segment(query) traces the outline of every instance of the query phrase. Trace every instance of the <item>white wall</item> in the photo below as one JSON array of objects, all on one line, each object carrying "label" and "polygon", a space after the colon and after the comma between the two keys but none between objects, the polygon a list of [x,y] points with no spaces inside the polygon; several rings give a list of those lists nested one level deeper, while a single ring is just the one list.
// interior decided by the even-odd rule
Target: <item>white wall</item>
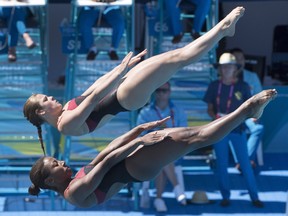
[{"label": "white wall", "polygon": [[266,56],[266,64],[270,65],[271,61],[271,57],[273,45],[273,33],[275,25],[288,25],[288,1],[270,0],[272,1],[255,1],[223,2],[223,10],[224,14],[228,14],[234,7],[239,6],[244,6],[246,10],[244,15],[238,23],[236,28],[236,32],[235,36],[227,39],[227,49],[235,47],[241,47],[247,54],[254,55]]}]

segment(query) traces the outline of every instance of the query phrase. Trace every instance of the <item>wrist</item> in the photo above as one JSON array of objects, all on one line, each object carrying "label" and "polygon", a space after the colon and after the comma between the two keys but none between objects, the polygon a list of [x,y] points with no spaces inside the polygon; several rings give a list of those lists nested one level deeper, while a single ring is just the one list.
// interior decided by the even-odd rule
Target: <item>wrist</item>
[{"label": "wrist", "polygon": [[140,145],[144,145],[145,142],[143,141],[142,137],[138,137],[137,140],[137,144]]}]

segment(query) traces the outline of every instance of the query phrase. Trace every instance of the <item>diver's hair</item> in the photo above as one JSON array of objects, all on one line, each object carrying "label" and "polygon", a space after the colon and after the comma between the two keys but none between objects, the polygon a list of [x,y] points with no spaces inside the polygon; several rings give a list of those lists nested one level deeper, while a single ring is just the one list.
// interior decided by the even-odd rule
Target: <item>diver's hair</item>
[{"label": "diver's hair", "polygon": [[42,130],[41,126],[37,126],[38,137],[40,142],[41,146],[44,156],[46,156],[46,153],[44,144],[42,134]]},{"label": "diver's hair", "polygon": [[49,173],[47,173],[44,169],[44,161],[45,157],[41,157],[41,158],[36,161],[36,162],[32,167],[30,173],[30,179],[32,183],[28,190],[29,194],[36,196],[38,196],[40,192],[40,188],[43,189],[51,189],[50,187],[45,184],[45,179],[48,177]]},{"label": "diver's hair", "polygon": [[34,196],[38,196],[40,192],[40,188],[36,186],[32,183],[30,187],[28,188],[28,192],[29,194]]},{"label": "diver's hair", "polygon": [[29,97],[23,107],[23,113],[27,120],[37,128],[38,136],[38,138],[40,142],[43,153],[44,153],[45,156],[46,154],[43,140],[42,133],[41,125],[45,122],[36,112],[36,111],[41,109],[42,108],[37,100],[35,100],[35,98],[37,94],[31,94],[33,95]]}]

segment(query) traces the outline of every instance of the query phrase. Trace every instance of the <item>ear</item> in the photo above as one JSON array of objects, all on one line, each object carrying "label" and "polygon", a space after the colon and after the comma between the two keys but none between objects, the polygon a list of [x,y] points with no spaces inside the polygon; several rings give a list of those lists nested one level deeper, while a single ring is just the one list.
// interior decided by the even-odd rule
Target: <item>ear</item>
[{"label": "ear", "polygon": [[44,182],[45,182],[45,184],[49,186],[53,186],[54,184],[54,179],[50,177],[46,178]]},{"label": "ear", "polygon": [[42,109],[36,109],[35,113],[38,115],[43,116],[45,113],[46,112]]}]

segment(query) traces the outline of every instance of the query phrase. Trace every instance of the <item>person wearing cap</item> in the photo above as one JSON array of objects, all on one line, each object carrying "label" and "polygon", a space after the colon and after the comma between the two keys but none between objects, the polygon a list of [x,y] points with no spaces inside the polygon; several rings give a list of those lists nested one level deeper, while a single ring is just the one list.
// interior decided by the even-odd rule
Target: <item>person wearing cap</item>
[{"label": "person wearing cap", "polygon": [[[245,121],[245,123],[249,131],[249,137],[247,143],[248,149],[248,153],[250,160],[250,161],[252,168],[256,168],[257,166],[257,159],[256,161],[257,150],[263,136],[264,130],[264,125],[260,123],[260,121],[254,118],[250,118]],[[240,64],[240,68],[238,72],[238,75],[239,79],[243,80],[248,83],[252,95],[254,95],[262,91],[262,86],[259,78],[257,74],[257,73],[245,69],[245,56],[243,51],[239,48],[234,48],[229,51],[235,56],[235,57],[238,64]],[[234,150],[233,147],[231,149],[233,154],[234,160],[236,163],[236,167],[241,173],[241,168]]]},{"label": "person wearing cap", "polygon": [[[149,104],[140,110],[137,120],[137,125],[152,121],[159,120],[170,115],[171,119],[166,122],[165,126],[161,128],[154,128],[153,130],[159,129],[163,129],[165,127],[188,127],[187,117],[183,109],[172,102],[170,98],[171,92],[171,84],[167,82],[154,91],[154,98],[150,104]],[[165,166],[159,174],[155,179],[156,195],[154,202],[154,206],[157,212],[167,212],[167,207],[162,197],[165,187],[167,180],[172,184],[176,200],[182,205],[186,205],[186,196],[184,192],[184,185],[182,169],[181,164],[182,158],[176,161]],[[140,206],[144,208],[149,206],[149,195],[148,190],[150,185],[149,181],[142,183],[142,194],[140,202]],[[152,131],[145,131],[145,134],[151,132]]]},{"label": "person wearing cap", "polygon": [[[240,67],[236,60],[235,56],[230,53],[224,53],[220,57],[219,62],[214,66],[218,69],[219,75],[219,79],[211,82],[208,87],[203,99],[207,104],[207,111],[210,117],[214,120],[222,117],[235,110],[246,100],[251,96],[249,85],[242,80],[238,79],[238,71]],[[263,203],[258,199],[258,191],[255,177],[250,164],[247,147],[247,140],[244,123],[242,123],[221,140],[214,145],[214,149],[216,156],[216,166],[215,173],[219,186],[222,197],[221,206],[225,207],[230,205],[230,193],[228,173],[227,171],[229,159],[229,143],[231,142],[235,150],[235,153],[239,161],[242,171],[249,193],[253,206],[258,207],[263,207]]]}]

